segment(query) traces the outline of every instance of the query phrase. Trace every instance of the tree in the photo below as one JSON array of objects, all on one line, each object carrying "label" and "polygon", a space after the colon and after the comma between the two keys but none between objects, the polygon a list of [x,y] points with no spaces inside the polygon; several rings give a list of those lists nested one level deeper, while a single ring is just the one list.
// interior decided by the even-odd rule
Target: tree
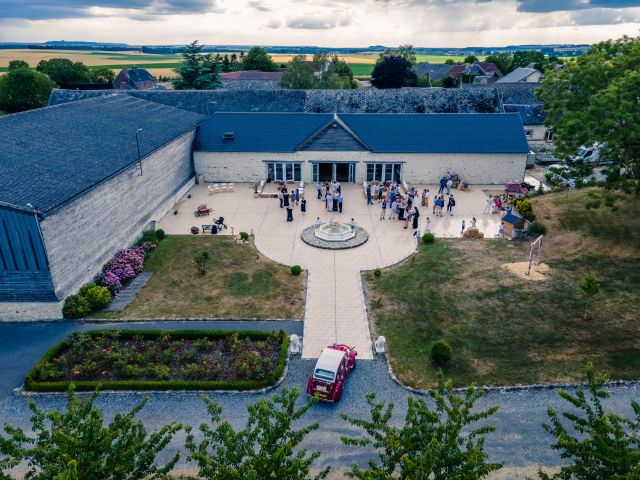
[{"label": "tree", "polygon": [[[228,421],[221,419],[222,407],[205,397],[204,399],[210,418],[210,424],[202,424],[200,428],[203,438],[199,444],[191,433],[187,436],[186,445],[189,452],[189,459],[195,461],[198,466],[199,476],[205,479],[252,480],[272,479],[305,480],[310,478],[310,467],[314,460],[319,457],[319,452],[308,454],[307,450],[298,448],[300,444],[310,432],[319,428],[318,422],[294,430],[293,423],[298,423],[314,402],[308,402],[296,410],[296,402],[299,392],[296,388],[289,390],[285,388],[271,399],[263,399],[247,407],[249,415],[245,428],[236,432]],[[328,467],[312,478],[320,480],[328,476]]]},{"label": "tree", "polygon": [[594,374],[593,365],[588,364],[586,371],[587,388],[578,387],[574,394],[561,390],[558,395],[570,404],[570,409],[559,413],[553,408],[548,409],[549,423],[543,425],[544,429],[556,439],[551,448],[560,452],[561,457],[569,463],[561,468],[557,474],[549,476],[540,470],[539,474],[541,478],[546,480],[553,479],[564,480],[637,479],[640,471],[640,406],[634,399],[631,403],[635,418],[629,419],[604,410],[601,402],[612,395],[603,388],[608,378]]},{"label": "tree", "polygon": [[329,55],[326,53],[318,52],[313,55],[312,62],[312,69],[315,74],[320,75],[324,73],[325,66],[329,60]]},{"label": "tree", "polygon": [[456,81],[453,77],[447,76],[443,78],[442,82],[442,86],[445,88],[454,88],[456,85]]},{"label": "tree", "polygon": [[534,64],[534,67],[544,73],[545,72],[554,70],[557,65],[563,63],[562,60],[555,56],[546,57],[545,55],[540,52],[531,50],[516,51],[513,56],[513,63],[512,65],[513,69],[521,67],[526,67],[531,64]]},{"label": "tree", "polygon": [[47,104],[53,85],[48,75],[23,67],[12,69],[2,76],[0,76],[0,109],[9,113],[13,113],[31,109],[43,107]]},{"label": "tree", "polygon": [[230,58],[228,54],[225,54],[223,58],[222,59],[222,71],[225,72],[230,72],[231,70],[231,62]]},{"label": "tree", "polygon": [[451,65],[455,65],[456,63],[453,59],[449,58],[450,59],[446,59],[444,63],[445,64]]},{"label": "tree", "polygon": [[358,83],[354,80],[353,73],[350,67],[346,62],[339,60],[338,56],[334,54],[326,70],[322,74],[320,84],[320,88],[341,89],[347,89],[358,88]]},{"label": "tree", "polygon": [[376,64],[372,73],[371,80],[372,85],[379,89],[392,88],[399,88],[407,86],[416,86],[417,80],[416,74],[412,69],[411,64],[403,58],[398,56],[390,56],[382,59]]},{"label": "tree", "polygon": [[3,467],[11,463],[25,462],[29,469],[26,477],[35,480],[63,479],[70,480],[136,480],[142,478],[161,478],[172,469],[179,459],[179,453],[163,466],[156,465],[156,457],[167,446],[181,426],[174,423],[163,427],[148,436],[142,421],[134,419],[148,400],[144,400],[126,414],[117,413],[111,423],[105,426],[102,412],[94,404],[97,392],[87,399],[78,399],[72,386],[67,393],[67,408],[64,414],[55,410],[41,411],[32,400],[29,405],[32,412],[31,420],[33,435],[27,435],[22,429],[8,425],[4,427],[6,437],[0,435],[0,452],[5,458]]},{"label": "tree", "polygon": [[594,297],[598,294],[600,290],[600,286],[598,281],[593,274],[587,274],[577,284],[580,291],[585,300],[584,318],[587,318],[588,307]]},{"label": "tree", "polygon": [[210,54],[202,54],[204,46],[199,44],[197,40],[182,49],[181,54],[184,59],[179,67],[175,70],[179,77],[173,81],[174,88],[178,90],[190,89],[203,90],[213,89],[217,88],[221,85],[217,69],[217,65]]},{"label": "tree", "polygon": [[412,45],[401,45],[396,48],[386,48],[384,52],[380,53],[377,63],[379,63],[385,59],[391,57],[400,57],[404,59],[412,65],[412,66],[416,64],[416,54],[414,50]]},{"label": "tree", "polygon": [[275,65],[271,57],[263,47],[255,46],[250,49],[244,57],[242,61],[242,70],[274,71]]},{"label": "tree", "polygon": [[47,75],[56,85],[61,86],[88,83],[92,83],[89,68],[81,62],[72,62],[71,60],[63,58],[53,58],[49,60],[41,60],[37,65],[36,70]]},{"label": "tree", "polygon": [[375,402],[375,394],[371,393],[366,396],[371,410],[369,419],[357,419],[341,414],[350,424],[363,429],[366,435],[359,437],[342,437],[341,441],[347,445],[372,447],[377,450],[378,460],[370,460],[366,469],[353,464],[350,476],[363,480],[421,479],[448,480],[479,479],[501,468],[501,464],[487,463],[487,455],[484,450],[484,437],[495,429],[489,426],[476,427],[477,423],[491,416],[498,410],[497,406],[482,410],[474,409],[474,403],[485,394],[473,387],[468,388],[462,397],[454,393],[451,380],[444,381],[443,373],[438,371],[438,389],[429,391],[429,395],[435,403],[435,408],[431,409],[426,399],[409,397],[407,414],[403,425],[399,428],[390,425],[394,407],[393,403]]},{"label": "tree", "polygon": [[289,63],[280,80],[280,87],[291,89],[311,89],[315,87],[317,82],[317,78],[306,60],[306,55],[296,55]]},{"label": "tree", "polygon": [[30,68],[30,66],[26,61],[20,60],[11,60],[8,65],[8,70],[14,70],[18,68]]},{"label": "tree", "polygon": [[507,53],[499,53],[495,55],[488,56],[485,61],[495,64],[502,74],[506,75],[514,70],[513,63],[513,59],[511,55]]},{"label": "tree", "polygon": [[238,56],[236,53],[232,53],[230,57],[230,69],[231,71],[235,71],[237,69],[238,63]]},{"label": "tree", "polygon": [[464,59],[463,63],[468,64],[472,64],[480,60],[474,55],[469,55]]},{"label": "tree", "polygon": [[108,84],[112,83],[115,77],[113,70],[103,67],[101,68],[94,69],[90,71],[91,83]]},{"label": "tree", "polygon": [[592,46],[589,51],[566,65],[561,72],[549,71],[537,92],[538,98],[543,102],[547,126],[553,129],[556,154],[567,157],[574,155],[580,146],[599,142],[605,145],[600,156],[619,161],[627,176],[634,185],[636,194],[640,195],[640,104],[637,93],[640,89],[640,37],[633,38],[625,36],[619,39],[602,42]]}]

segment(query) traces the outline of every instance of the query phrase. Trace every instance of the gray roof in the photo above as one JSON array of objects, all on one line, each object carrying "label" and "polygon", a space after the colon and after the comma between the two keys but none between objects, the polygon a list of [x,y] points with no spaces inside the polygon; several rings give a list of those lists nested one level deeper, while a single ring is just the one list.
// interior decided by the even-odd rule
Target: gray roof
[{"label": "gray roof", "polygon": [[524,105],[505,104],[504,109],[505,113],[519,113],[524,125],[540,125],[544,124],[545,116],[546,116],[542,109],[543,104],[539,103],[538,104]]},{"label": "gray roof", "polygon": [[495,83],[488,85],[465,84],[463,89],[468,90],[491,90],[497,93],[500,103],[500,111],[520,113],[524,124],[534,125],[535,124],[543,124],[545,119],[545,114],[542,109],[542,103],[535,96],[535,90],[540,86],[538,83],[522,82],[520,83],[511,83],[505,84]]},{"label": "gray roof", "polygon": [[446,77],[451,70],[453,66],[449,64],[440,64],[425,62],[420,62],[415,65],[415,72],[418,77],[428,77],[432,80],[441,80]]},{"label": "gray roof", "polygon": [[524,82],[530,76],[535,73],[540,73],[538,70],[531,68],[518,67],[513,71],[508,74],[495,82],[499,84],[506,83],[515,83]]},{"label": "gray roof", "polygon": [[130,96],[111,93],[103,96],[90,96],[84,100],[0,117],[0,201],[22,206],[28,203],[45,213],[57,208],[138,161],[135,133],[140,128],[144,129],[139,135],[141,155],[145,156],[194,128],[206,118],[202,115]]},{"label": "gray roof", "polygon": [[[369,89],[337,90],[214,90],[183,90],[179,91],[127,90],[118,93],[124,95],[128,95],[208,115],[218,112],[280,112],[345,113],[494,113],[499,111],[499,102],[495,91],[485,90],[426,88],[408,88],[383,90]],[[49,100],[50,105],[72,102],[88,96],[103,95],[102,93],[54,89]]]}]

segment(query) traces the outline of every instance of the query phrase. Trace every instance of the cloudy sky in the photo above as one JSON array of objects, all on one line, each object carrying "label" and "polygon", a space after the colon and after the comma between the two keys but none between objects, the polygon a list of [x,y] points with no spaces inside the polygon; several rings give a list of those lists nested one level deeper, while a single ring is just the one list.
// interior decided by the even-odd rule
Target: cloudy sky
[{"label": "cloudy sky", "polygon": [[182,44],[197,39],[204,44],[310,45],[356,47],[380,44],[395,45],[407,43],[427,47],[499,46],[513,44],[546,43],[590,43],[627,34],[640,35],[640,0],[270,0],[0,0],[0,41],[24,41],[71,40],[121,42],[133,44]]}]

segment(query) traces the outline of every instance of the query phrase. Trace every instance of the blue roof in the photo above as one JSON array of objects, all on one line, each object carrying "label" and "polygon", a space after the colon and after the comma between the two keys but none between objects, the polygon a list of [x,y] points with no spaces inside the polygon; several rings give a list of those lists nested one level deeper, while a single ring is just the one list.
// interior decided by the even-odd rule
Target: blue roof
[{"label": "blue roof", "polygon": [[[292,152],[309,137],[326,125],[330,123],[333,118],[333,114],[257,113],[217,113],[201,125],[198,132],[195,149],[202,151],[233,152]],[[234,136],[233,140],[227,140],[223,138],[225,132],[233,132]]]},{"label": "blue roof", "polygon": [[[519,114],[495,114],[338,114],[337,118],[364,144],[374,153],[527,153],[529,149]],[[323,127],[331,123],[333,116],[329,114],[297,113],[217,113],[200,126],[195,149],[202,151],[229,152],[293,152]],[[234,137],[231,141],[223,138],[225,132],[234,132]]]},{"label": "blue roof", "polygon": [[0,117],[0,201],[22,206],[29,203],[45,214],[84,193],[137,161],[136,129],[144,129],[139,135],[140,153],[144,157],[195,127],[207,117],[198,114],[125,95],[107,95]]}]

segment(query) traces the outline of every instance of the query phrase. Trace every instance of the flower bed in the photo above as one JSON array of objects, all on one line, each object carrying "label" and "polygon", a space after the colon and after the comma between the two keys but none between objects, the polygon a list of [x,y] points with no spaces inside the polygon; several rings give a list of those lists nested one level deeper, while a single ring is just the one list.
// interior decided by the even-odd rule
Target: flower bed
[{"label": "flower bed", "polygon": [[140,245],[129,248],[122,249],[117,252],[113,259],[109,260],[103,267],[103,271],[96,277],[96,283],[107,288],[114,294],[121,290],[124,286],[136,277],[143,270],[145,259],[149,252],[153,251],[156,247],[155,243],[144,241]]},{"label": "flower bed", "polygon": [[283,373],[287,359],[288,337],[284,332],[234,332],[193,330],[171,331],[96,330],[85,333],[74,333],[61,343],[49,350],[27,376],[24,383],[25,390],[42,392],[65,391],[70,383],[75,384],[77,390],[93,390],[98,386],[106,390],[247,390],[263,388],[275,384]]}]

